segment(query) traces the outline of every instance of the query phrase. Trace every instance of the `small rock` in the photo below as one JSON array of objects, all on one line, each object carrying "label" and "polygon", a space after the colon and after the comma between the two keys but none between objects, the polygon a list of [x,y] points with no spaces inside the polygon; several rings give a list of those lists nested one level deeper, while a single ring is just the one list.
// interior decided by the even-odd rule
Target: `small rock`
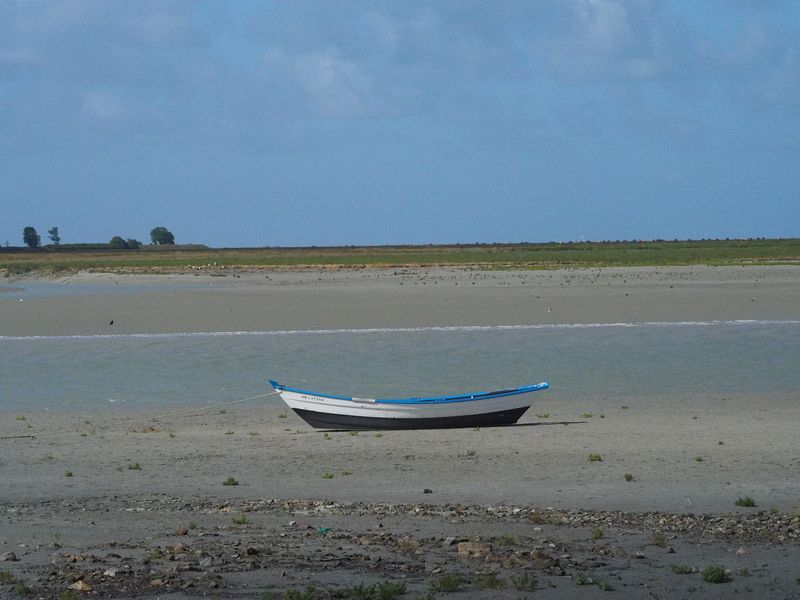
[{"label": "small rock", "polygon": [[213,562],[213,560],[210,556],[206,556],[199,561],[198,564],[201,568],[207,568],[211,566]]},{"label": "small rock", "polygon": [[642,552],[638,551],[634,553],[634,558],[639,559],[645,559],[646,557]]},{"label": "small rock", "polygon": [[490,545],[483,543],[467,541],[458,543],[458,558],[479,558],[488,556],[490,549]]},{"label": "small rock", "polygon": [[171,548],[173,554],[182,554],[187,552],[189,547],[184,544],[180,543],[179,543],[174,546]]},{"label": "small rock", "polygon": [[189,530],[187,527],[181,527],[177,529],[175,533],[180,536],[187,535]]},{"label": "small rock", "polygon": [[433,490],[429,488],[424,488],[423,493],[425,494],[429,494],[433,493]]},{"label": "small rock", "polygon": [[154,579],[149,582],[151,587],[157,588],[161,588],[165,587],[165,583],[162,579],[158,578]]},{"label": "small rock", "polygon": [[262,550],[261,548],[256,547],[252,546],[248,546],[245,551],[246,555],[257,555],[261,554]]},{"label": "small rock", "polygon": [[15,553],[13,552],[5,552],[7,553],[0,554],[0,561],[17,561],[19,560]]},{"label": "small rock", "polygon": [[88,583],[82,580],[79,580],[68,586],[68,589],[72,590],[81,591],[92,591],[93,587]]},{"label": "small rock", "polygon": [[742,547],[740,547],[735,551],[736,555],[742,555],[747,554],[747,550]]},{"label": "small rock", "polygon": [[450,546],[454,544],[456,542],[457,538],[453,536],[447,536],[443,542],[443,547]]}]

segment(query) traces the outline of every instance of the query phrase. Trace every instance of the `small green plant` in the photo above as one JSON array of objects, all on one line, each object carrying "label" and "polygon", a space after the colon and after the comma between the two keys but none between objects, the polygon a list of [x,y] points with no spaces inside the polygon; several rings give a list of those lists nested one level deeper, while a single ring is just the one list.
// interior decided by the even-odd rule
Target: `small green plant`
[{"label": "small green plant", "polygon": [[590,536],[592,540],[599,540],[603,538],[604,536],[604,532],[603,528],[599,527],[592,529],[591,534]]},{"label": "small green plant", "polygon": [[329,472],[324,472],[321,476],[321,478],[326,479],[333,479],[335,475]]},{"label": "small green plant", "polygon": [[590,462],[599,462],[603,461],[603,459],[601,455],[594,453],[590,453],[586,459]]},{"label": "small green plant", "polygon": [[720,440],[718,441],[718,445],[724,445],[724,441]]},{"label": "small green plant", "polygon": [[735,506],[746,507],[756,507],[756,502],[752,498],[748,496],[740,497],[735,501]]},{"label": "small green plant", "polygon": [[226,435],[233,435],[235,431],[229,430],[223,433]]},{"label": "small green plant", "polygon": [[224,408],[219,410],[219,414],[226,414],[226,408],[225,410]]},{"label": "small green plant", "polygon": [[16,420],[21,421],[25,421],[26,419],[27,418],[23,415],[17,415],[16,418]]},{"label": "small green plant", "polygon": [[282,419],[286,419],[287,417],[288,416],[284,413],[282,413],[278,415],[278,418]]},{"label": "small green plant", "polygon": [[625,473],[624,475],[624,479],[625,481],[630,482],[634,480],[636,478],[630,473]]},{"label": "small green plant", "polygon": [[458,591],[462,583],[462,579],[460,575],[456,574],[445,574],[434,580],[431,584],[431,590],[435,592],[446,593],[454,592]]},{"label": "small green plant", "polygon": [[[34,594],[34,590],[30,586],[23,582],[19,582],[14,588],[15,593],[20,596],[30,596]],[[72,600],[74,599],[68,598],[65,600]],[[59,600],[62,600],[60,596],[59,594]]]},{"label": "small green plant", "polygon": [[354,472],[345,470],[345,471],[342,472],[343,477],[344,476],[348,476],[354,474],[352,473]]},{"label": "small green plant", "polygon": [[225,481],[223,481],[222,485],[227,486],[237,486],[239,485],[239,481],[232,477],[228,477]]},{"label": "small green plant", "polygon": [[[406,592],[406,587],[404,583],[400,583],[389,581],[382,581],[369,586],[362,584],[336,591],[335,596],[331,594],[331,597],[345,598],[355,600],[393,600]],[[296,598],[298,600],[306,600],[305,596]],[[317,596],[312,596],[308,598],[314,598]]]},{"label": "small green plant", "polygon": [[15,583],[15,579],[12,573],[7,571],[0,571],[0,584],[10,584]]},{"label": "small green plant", "polygon": [[670,570],[674,573],[683,575],[690,574],[694,572],[694,568],[690,565],[678,564],[670,564],[669,566]]},{"label": "small green plant", "polygon": [[536,576],[532,575],[526,571],[519,575],[511,576],[511,581],[517,591],[534,591],[538,583],[538,579]]},{"label": "small green plant", "polygon": [[751,576],[751,574],[747,568],[741,568],[737,573],[738,575],[743,577],[747,577]]},{"label": "small green plant", "polygon": [[731,579],[724,566],[718,565],[710,565],[703,569],[701,573],[703,580],[709,583],[714,583],[716,584],[729,582]]},{"label": "small green plant", "polygon": [[663,532],[657,531],[652,534],[650,541],[650,543],[659,547],[665,547],[667,544],[667,540],[666,536]]},{"label": "small green plant", "polygon": [[135,462],[128,465],[128,470],[140,470],[142,469],[141,465],[137,462]]},{"label": "small green plant", "polygon": [[232,518],[232,520],[233,524],[238,525],[244,525],[248,523],[249,522],[246,516],[244,515],[237,515]]},{"label": "small green plant", "polygon": [[473,580],[473,584],[480,590],[493,589],[505,589],[505,581],[499,577],[495,572],[477,574]]},{"label": "small green plant", "polygon": [[627,405],[623,405],[622,404],[621,409],[626,410],[630,407]]},{"label": "small green plant", "polygon": [[545,419],[550,417],[550,413],[548,412],[544,412],[546,413],[538,413],[536,414],[537,418],[540,418]]},{"label": "small green plant", "polygon": [[502,546],[508,546],[516,544],[516,539],[513,535],[507,534],[501,534],[496,540],[497,545]]},{"label": "small green plant", "polygon": [[168,434],[171,439],[174,439],[176,436],[177,435],[173,432],[169,432],[169,434]]},{"label": "small green plant", "polygon": [[579,586],[589,585],[593,585],[595,583],[593,579],[582,572],[579,572],[574,575],[574,579],[575,583]]},{"label": "small green plant", "polygon": [[255,431],[250,431],[247,433],[251,436],[256,436],[260,435],[259,432]]},{"label": "small green plant", "polygon": [[69,470],[66,470],[64,474],[64,477],[73,477],[73,472]]},{"label": "small green plant", "polygon": [[81,432],[80,435],[80,437],[86,437],[89,435],[85,432]]},{"label": "small green plant", "polygon": [[465,456],[470,457],[475,457],[477,454],[477,450],[475,449],[467,449]]},{"label": "small green plant", "polygon": [[60,600],[81,600],[81,595],[77,592],[73,590],[65,590],[60,592],[56,599]]},{"label": "small green plant", "polygon": [[702,462],[704,461],[703,457],[698,455],[699,456],[695,456],[695,459],[694,457],[695,462]]},{"label": "small green plant", "polygon": [[615,588],[605,580],[603,579],[598,579],[595,583],[600,590],[603,591],[607,592],[614,591]]},{"label": "small green plant", "polygon": [[581,414],[580,417],[585,419],[592,418],[593,414],[591,413],[585,412]]},{"label": "small green plant", "polygon": [[374,433],[374,435],[375,438],[379,438],[383,437],[383,433],[379,432]]},{"label": "small green plant", "polygon": [[350,431],[349,434],[350,435],[355,437],[359,435],[359,432],[357,431]]}]

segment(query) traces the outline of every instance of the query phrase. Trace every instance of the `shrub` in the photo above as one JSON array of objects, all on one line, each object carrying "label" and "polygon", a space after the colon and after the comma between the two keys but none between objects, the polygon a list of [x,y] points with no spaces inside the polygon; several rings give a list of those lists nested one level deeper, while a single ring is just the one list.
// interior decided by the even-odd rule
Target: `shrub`
[{"label": "shrub", "polygon": [[603,460],[601,455],[593,453],[590,453],[586,459],[590,462],[600,462]]},{"label": "shrub", "polygon": [[703,580],[710,583],[725,583],[732,580],[726,571],[725,567],[720,565],[709,565],[701,573]]},{"label": "shrub", "polygon": [[440,592],[445,593],[458,591],[462,582],[461,576],[457,574],[446,574],[431,582],[431,590],[435,592]]},{"label": "shrub", "polygon": [[746,507],[755,507],[756,505],[755,501],[749,496],[745,496],[743,497],[739,497],[735,502],[735,506]]},{"label": "shrub", "polygon": [[232,477],[228,477],[225,481],[223,481],[222,485],[227,486],[238,486],[239,484],[238,480]]},{"label": "shrub", "polygon": [[603,528],[599,527],[595,528],[591,531],[591,536],[590,536],[592,540],[598,540],[603,538],[604,536],[604,532]]}]

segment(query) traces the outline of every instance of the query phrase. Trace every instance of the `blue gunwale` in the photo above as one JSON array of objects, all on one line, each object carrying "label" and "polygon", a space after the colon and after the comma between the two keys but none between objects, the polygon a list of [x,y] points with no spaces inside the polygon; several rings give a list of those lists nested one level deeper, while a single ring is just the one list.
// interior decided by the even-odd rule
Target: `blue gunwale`
[{"label": "blue gunwale", "polygon": [[[421,398],[381,399],[374,399],[374,403],[391,404],[429,404],[463,402],[485,400],[522,394],[543,390],[550,386],[546,381],[537,384],[488,392],[478,392],[467,394]],[[353,397],[347,397],[321,393],[284,386],[273,380],[268,381],[276,391],[287,391],[309,395],[347,401],[353,401]]]}]

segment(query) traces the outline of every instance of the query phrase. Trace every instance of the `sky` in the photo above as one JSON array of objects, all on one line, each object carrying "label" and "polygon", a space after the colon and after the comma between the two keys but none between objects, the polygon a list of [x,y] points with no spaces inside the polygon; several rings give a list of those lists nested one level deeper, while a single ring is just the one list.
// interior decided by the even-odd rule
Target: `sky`
[{"label": "sky", "polygon": [[117,235],[149,242],[152,227],[168,227],[178,243],[201,243],[216,247],[398,244],[800,236],[800,3],[796,0],[704,0],[352,1],[16,0],[0,0],[0,244],[21,245],[23,227],[34,226],[46,244],[48,228],[58,226],[62,243],[105,242]]}]

